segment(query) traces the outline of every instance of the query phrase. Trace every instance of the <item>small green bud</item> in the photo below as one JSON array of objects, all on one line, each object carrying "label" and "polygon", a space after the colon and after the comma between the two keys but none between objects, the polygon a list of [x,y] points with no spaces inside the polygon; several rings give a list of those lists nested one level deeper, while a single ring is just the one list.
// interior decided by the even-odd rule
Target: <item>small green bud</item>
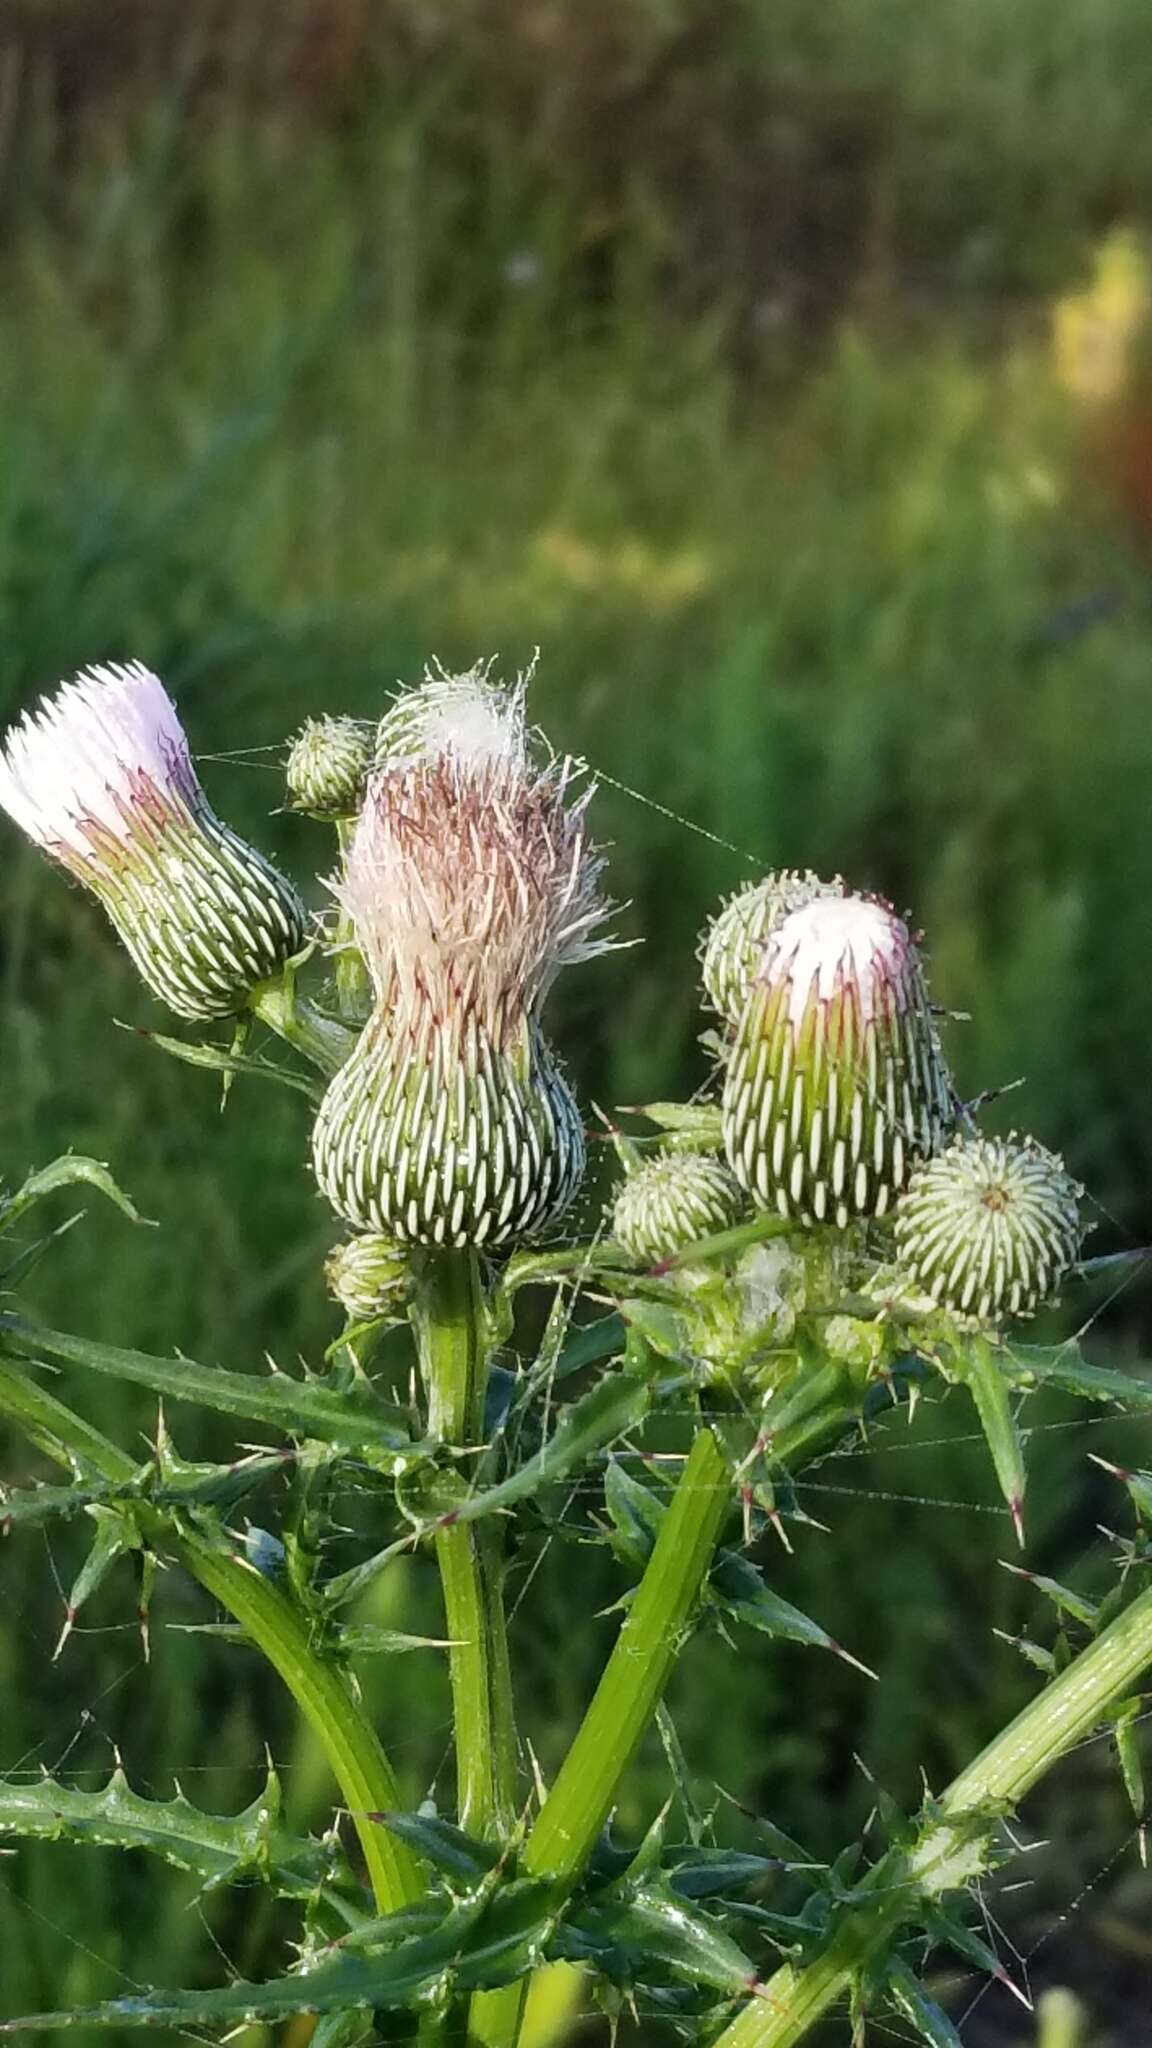
[{"label": "small green bud", "polygon": [[308,718],[292,742],[286,766],[286,778],[292,807],[322,820],[333,821],[356,816],[361,806],[373,753],[372,730],[349,717]]},{"label": "small green bud", "polygon": [[804,1223],[833,1222],[842,1229],[852,1218],[884,1214],[906,1182],[915,1159],[935,1152],[952,1115],[951,1091],[929,1008],[919,956],[905,926],[887,906],[861,896],[822,896],[789,914],[771,934],[733,1039],[721,1102],[726,1152],[737,1180],[762,1206]]},{"label": "small green bud", "polygon": [[729,1170],[719,1159],[702,1153],[668,1152],[651,1157],[626,1178],[615,1198],[611,1221],[612,1232],[638,1266],[654,1265],[698,1241],[730,1227],[738,1220],[743,1207],[743,1195]]},{"label": "small green bud", "polygon": [[724,904],[702,934],[700,952],[703,986],[714,1009],[733,1026],[738,1023],[752,987],[768,939],[785,917],[819,897],[843,897],[846,889],[840,877],[826,883],[810,871],[780,870],[746,886]]},{"label": "small green bud", "polygon": [[946,1150],[916,1170],[895,1212],[896,1245],[901,1266],[935,1302],[958,1313],[992,1324],[1007,1315],[1026,1315],[1054,1296],[1065,1273],[1078,1256],[1083,1233],[1077,1201],[1083,1190],[1068,1175],[1061,1159],[1031,1139],[1011,1135],[1007,1140],[961,1136]]},{"label": "small green bud", "polygon": [[329,1291],[353,1321],[364,1322],[384,1317],[400,1318],[404,1313],[410,1289],[411,1275],[410,1260],[404,1249],[393,1240],[376,1232],[366,1232],[336,1245],[329,1254],[325,1264],[325,1277]]}]

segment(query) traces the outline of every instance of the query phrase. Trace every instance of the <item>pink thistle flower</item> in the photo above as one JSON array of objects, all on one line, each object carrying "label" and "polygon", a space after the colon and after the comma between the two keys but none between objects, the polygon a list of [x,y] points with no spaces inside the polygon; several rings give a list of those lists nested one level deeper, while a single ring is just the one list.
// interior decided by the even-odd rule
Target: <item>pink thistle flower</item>
[{"label": "pink thistle flower", "polygon": [[580,1116],[542,1036],[538,1013],[557,972],[604,949],[595,933],[606,913],[599,886],[602,861],[588,843],[585,816],[590,790],[573,797],[571,762],[534,763],[530,754],[521,689],[504,692],[477,670],[460,678],[432,675],[383,721],[378,759],[337,892],[353,923],[373,980],[376,1008],[355,1051],[328,1089],[315,1129],[314,1154],[318,1179],[335,1208],[359,1229],[378,1229],[410,1244],[497,1245],[537,1233],[567,1205],[583,1175],[584,1151]]},{"label": "pink thistle flower", "polygon": [[149,988],[181,1016],[204,1021],[244,1009],[254,988],[277,974],[304,942],[304,911],[294,891],[267,861],[218,819],[201,789],[178,715],[161,681],[139,663],[93,667],[45,698],[10,730],[0,754],[0,804],[29,838],[98,896]]}]

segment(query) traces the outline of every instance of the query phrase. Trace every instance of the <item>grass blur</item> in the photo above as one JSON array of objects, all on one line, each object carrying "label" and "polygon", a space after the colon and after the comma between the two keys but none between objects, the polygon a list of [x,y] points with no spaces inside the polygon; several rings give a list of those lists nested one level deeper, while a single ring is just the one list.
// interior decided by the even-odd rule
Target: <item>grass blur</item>
[{"label": "grass blur", "polygon": [[[308,712],[376,713],[396,681],[492,652],[511,670],[542,650],[533,708],[552,739],[603,772],[597,809],[632,950],[574,976],[556,1004],[556,1034],[585,1096],[610,1105],[666,1096],[701,1080],[694,938],[717,897],[766,864],[812,865],[888,894],[926,930],[937,1000],[972,1015],[948,1039],[965,1090],[1026,1083],[988,1114],[1061,1148],[1099,1206],[1099,1250],[1152,1237],[1152,1125],[1142,1111],[1152,967],[1148,563],[1152,428],[1140,371],[1146,277],[1135,201],[1152,171],[1136,4],[881,0],[733,8],[725,29],[704,9],[469,6],[457,30],[413,4],[297,11],[278,39],[255,7],[159,48],[130,7],[97,65],[83,7],[62,5],[0,27],[4,105],[0,349],[0,712],[93,660],[142,657],[177,694],[217,807],[305,877],[331,855],[320,828],[277,815],[284,739]],[[222,1119],[211,1079],[174,1065],[112,1021],[160,1024],[95,910],[7,834],[0,874],[0,1158],[7,1181],[68,1146],[108,1159],[158,1230],[94,1211],[35,1274],[38,1306],[105,1337],[243,1366],[316,1355],[335,1327],[317,1276],[332,1227],[307,1178],[302,1105],[241,1084]],[[882,1674],[873,1689],[833,1662],[778,1648],[691,1652],[674,1705],[693,1764],[829,1855],[861,1825],[870,1802],[853,1750],[905,1801],[953,1770],[1026,1694],[1027,1671],[988,1631],[1024,1627],[1028,1606],[996,1562],[1009,1538],[966,1416],[947,1407],[818,1478],[804,1503],[833,1533],[808,1532],[778,1582]],[[157,1625],[151,1669],[141,1666],[126,1572],[50,1662],[80,1530],[11,1539],[0,1572],[0,1766],[102,1767],[118,1742],[137,1781],[227,1808],[251,1798],[267,1729],[297,1817],[315,1819],[329,1794],[319,1765],[245,1651]],[[184,1884],[104,1854],[40,1847],[0,1867],[2,2008],[16,2012],[223,1968]],[[547,1554],[522,1628],[530,1722],[545,1761],[557,1755],[613,1624],[587,1618],[619,1589],[593,1551]],[[1068,1573],[1117,1505],[1086,1449],[1142,1460],[1137,1425],[1101,1428],[1061,1410],[1035,1442],[1030,1563]],[[1033,1906],[1043,1928],[1117,1850],[1129,1822],[1099,1749],[1066,1771],[1033,1820],[1057,1844]],[[364,1675],[385,1727],[406,1729],[441,1679],[418,1657]],[[205,1914],[241,1971],[280,1955],[275,1927],[208,1903]],[[155,1422],[144,1398],[108,1383],[69,1391],[126,1445]],[[1148,1329],[1147,1297],[1131,1289],[1101,1323],[1096,1342],[1133,1357]],[[1130,1853],[1104,1887],[1114,1922],[1148,1907]],[[415,1799],[440,1767],[439,1732],[399,1752]],[[420,1566],[387,1587],[388,1614],[431,1616]],[[164,1586],[158,1620],[205,1619],[191,1591]],[[651,1814],[657,1778],[640,1774],[622,1826]],[[196,1448],[195,1417],[170,1415],[179,1444]]]}]

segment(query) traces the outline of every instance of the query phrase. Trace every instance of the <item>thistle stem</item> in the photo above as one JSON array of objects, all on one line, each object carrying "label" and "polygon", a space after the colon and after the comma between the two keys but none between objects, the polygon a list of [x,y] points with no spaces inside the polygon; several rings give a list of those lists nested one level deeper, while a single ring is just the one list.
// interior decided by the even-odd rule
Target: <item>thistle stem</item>
[{"label": "thistle stem", "polygon": [[325,1074],[332,1075],[344,1064],[356,1044],[356,1034],[344,1024],[323,1014],[295,990],[295,970],[290,963],[280,977],[255,990],[249,1000],[252,1012]]},{"label": "thistle stem", "polygon": [[[281,1676],[323,1748],[359,1836],[378,1910],[384,1915],[423,1897],[424,1883],[419,1864],[407,1847],[372,1817],[395,1809],[402,1802],[397,1781],[381,1744],[340,1673],[314,1653],[304,1621],[281,1592],[245,1562],[185,1527],[176,1527],[175,1518],[141,1501],[134,1509],[148,1538],[176,1557],[241,1624]],[[19,1423],[44,1451],[67,1469],[76,1457],[116,1485],[134,1478],[137,1467],[125,1453],[20,1370],[0,1361],[0,1411]]]},{"label": "thistle stem", "polygon": [[1001,1732],[945,1792],[935,1816],[914,1848],[889,1851],[872,1869],[858,1889],[858,1902],[839,1916],[825,1950],[804,1968],[786,1964],[763,1985],[716,2042],[716,2048],[794,2048],[832,2004],[849,1990],[860,1969],[872,1964],[923,1902],[966,1883],[978,1872],[979,1833],[973,1818],[1000,1807],[1014,1807],[1056,1760],[1094,1731],[1115,1701],[1131,1689],[1152,1660],[1152,1590],[1135,1601],[1110,1627]]},{"label": "thistle stem", "polygon": [[[456,1743],[459,1825],[483,1836],[499,1835],[510,1827],[514,1811],[516,1750],[502,1595],[503,1561],[491,1532],[482,1539],[471,1524],[441,1525],[433,1538],[443,1591]],[[482,1441],[487,1369],[482,1291],[476,1254],[468,1250],[429,1253],[418,1279],[414,1311],[432,1435],[454,1446]]]},{"label": "thistle stem", "polygon": [[644,1574],[590,1706],[526,1842],[520,1865],[527,1874],[575,1880],[582,1870],[611,1811],[621,1781],[661,1697],[692,1612],[708,1574],[715,1547],[731,1501],[731,1480],[717,1440],[708,1427],[698,1431]]}]

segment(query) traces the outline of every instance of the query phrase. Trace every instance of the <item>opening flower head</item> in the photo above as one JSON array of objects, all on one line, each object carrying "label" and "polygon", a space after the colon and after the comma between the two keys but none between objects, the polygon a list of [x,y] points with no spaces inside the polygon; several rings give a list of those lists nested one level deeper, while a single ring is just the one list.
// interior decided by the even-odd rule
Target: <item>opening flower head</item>
[{"label": "opening flower head", "polygon": [[736,1030],[725,1078],[722,1113],[726,1152],[739,1182],[762,1204],[801,1221],[847,1223],[851,1218],[883,1214],[905,1183],[914,1160],[935,1151],[952,1120],[951,1089],[930,1012],[919,954],[907,928],[889,907],[869,897],[817,897],[784,918],[770,937]]},{"label": "opening flower head", "polygon": [[504,694],[482,669],[456,679],[435,672],[383,721],[375,768],[337,890],[369,965],[376,1009],[352,1059],[331,1084],[317,1123],[314,1149],[319,1180],[336,1208],[359,1228],[377,1228],[420,1243],[497,1243],[540,1229],[571,1198],[583,1169],[583,1143],[578,1114],[540,1032],[539,1009],[559,969],[602,951],[601,859],[588,842],[585,815],[591,790],[573,794],[574,768],[565,760],[536,763],[530,752],[521,684]]},{"label": "opening flower head", "polygon": [[181,1016],[202,1021],[231,1014],[245,1006],[254,987],[275,975],[304,942],[304,911],[290,883],[216,817],[200,785],[176,710],[159,678],[140,663],[91,667],[42,701],[10,730],[0,755],[0,804],[34,843],[63,865],[99,898],[150,988]]},{"label": "opening flower head", "polygon": [[1055,1295],[1066,1272],[1078,1256],[1083,1233],[1078,1204],[1082,1189],[1068,1174],[1061,1159],[1031,1138],[961,1137],[914,1173],[894,1215],[900,1267],[937,1303],[985,1324],[1007,1316],[1027,1315]]}]

